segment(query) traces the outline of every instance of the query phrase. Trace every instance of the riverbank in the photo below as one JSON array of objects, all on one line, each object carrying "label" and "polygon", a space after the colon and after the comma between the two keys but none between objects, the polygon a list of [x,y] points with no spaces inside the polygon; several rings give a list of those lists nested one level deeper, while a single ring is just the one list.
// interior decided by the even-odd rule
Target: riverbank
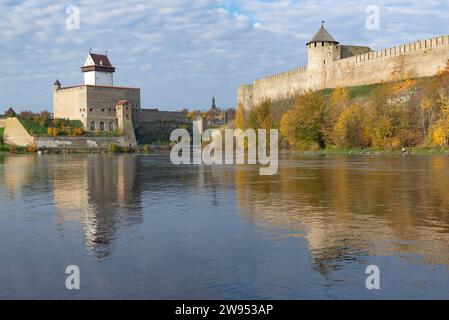
[{"label": "riverbank", "polygon": [[42,149],[38,149],[32,146],[25,147],[21,147],[4,144],[3,146],[0,146],[0,153],[21,154],[30,154],[34,153],[49,154],[85,154],[108,153],[136,153],[147,154],[151,153],[156,154],[165,154],[170,153],[171,145],[161,146],[152,146],[146,145],[134,147],[122,147],[100,148],[83,148],[79,149],[73,148],[62,148]]},{"label": "riverbank", "polygon": [[415,147],[413,148],[409,148],[403,151],[399,149],[395,150],[382,150],[371,148],[349,148],[345,149],[339,148],[328,148],[315,151],[297,151],[284,149],[279,151],[282,154],[294,154],[317,155],[358,155],[449,155],[449,148],[437,147]]},{"label": "riverbank", "polygon": [[[31,146],[27,147],[21,147],[4,144],[3,146],[0,146],[0,152],[4,153],[21,154],[32,153],[53,154],[73,154],[106,153],[136,153],[147,154],[151,153],[156,154],[170,154],[172,147],[170,144],[164,145],[140,145],[136,147],[123,147],[111,146],[107,149],[103,148],[95,148],[81,149],[65,148],[39,149]],[[413,148],[409,148],[404,151],[399,149],[395,150],[382,150],[371,148],[349,148],[345,149],[339,148],[328,148],[315,151],[299,151],[286,149],[282,149],[278,152],[283,155],[293,154],[314,155],[320,156],[321,155],[449,155],[449,148],[437,147],[415,147]]]}]

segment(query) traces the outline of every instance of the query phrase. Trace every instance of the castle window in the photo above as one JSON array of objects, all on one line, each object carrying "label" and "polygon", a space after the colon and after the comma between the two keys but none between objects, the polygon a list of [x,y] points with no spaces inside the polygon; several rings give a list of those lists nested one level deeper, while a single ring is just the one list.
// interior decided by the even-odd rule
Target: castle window
[{"label": "castle window", "polygon": [[322,42],[322,46],[324,47],[324,42]]},{"label": "castle window", "polygon": [[113,122],[109,122],[109,131],[114,131],[114,126]]},{"label": "castle window", "polygon": [[90,127],[91,131],[95,131],[96,129],[96,125],[94,121],[92,121]]},{"label": "castle window", "polygon": [[88,110],[91,112],[93,112],[95,110],[91,108],[91,109]]},{"label": "castle window", "polygon": [[100,122],[100,131],[105,131],[105,126],[104,122]]},{"label": "castle window", "polygon": [[106,110],[104,109],[100,110],[103,112]]},{"label": "castle window", "polygon": [[314,43],[314,47],[317,47],[317,43]]}]

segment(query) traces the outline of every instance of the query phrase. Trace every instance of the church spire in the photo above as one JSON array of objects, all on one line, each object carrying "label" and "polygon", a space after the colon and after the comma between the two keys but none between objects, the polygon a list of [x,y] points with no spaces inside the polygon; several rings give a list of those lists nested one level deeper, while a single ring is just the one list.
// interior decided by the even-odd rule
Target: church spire
[{"label": "church spire", "polygon": [[212,109],[216,109],[216,103],[215,96],[213,96],[212,103]]}]

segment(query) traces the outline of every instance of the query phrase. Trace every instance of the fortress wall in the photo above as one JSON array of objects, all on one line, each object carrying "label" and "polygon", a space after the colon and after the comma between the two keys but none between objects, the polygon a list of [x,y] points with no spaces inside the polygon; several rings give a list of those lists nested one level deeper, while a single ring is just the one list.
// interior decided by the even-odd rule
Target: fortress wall
[{"label": "fortress wall", "polygon": [[[255,81],[253,85],[253,102],[255,105],[259,104],[264,100],[268,98],[273,100],[277,100],[290,97],[295,95],[299,92],[315,88],[322,82],[317,74],[308,73],[306,67],[302,67],[291,71],[278,74]],[[245,108],[249,108],[246,104]]]},{"label": "fortress wall", "polygon": [[6,125],[4,133],[5,142],[11,145],[21,146],[25,147],[29,145],[34,145],[34,138],[30,135],[17,118],[6,118]]},{"label": "fortress wall", "polygon": [[7,120],[5,119],[0,119],[0,128],[2,128],[6,127],[6,124]]},{"label": "fortress wall", "polygon": [[136,127],[143,123],[148,122],[156,122],[160,121],[175,122],[179,122],[183,123],[187,122],[187,114],[184,112],[182,112],[160,111],[156,109],[140,109],[136,122]]},{"label": "fortress wall", "polygon": [[237,107],[241,106],[245,106],[249,109],[252,108],[253,94],[254,94],[253,89],[253,85],[243,85],[238,87],[237,100]]},{"label": "fortress wall", "polygon": [[[368,52],[354,56],[326,63],[326,68],[315,64],[256,80],[253,84],[239,87],[238,94],[238,102],[248,109],[268,98],[275,100],[286,98],[300,94],[307,90],[318,90],[328,88],[343,87],[364,85],[396,80],[401,76],[418,77],[433,76],[439,71],[444,69],[449,58],[449,36],[442,36],[430,39],[377,51]],[[351,49],[368,50],[367,47],[350,46]],[[314,53],[309,53],[309,60],[314,57]]]},{"label": "fortress wall", "polygon": [[445,67],[449,57],[449,36],[444,36],[423,41],[419,41],[411,44],[402,45],[391,48],[364,54],[341,60],[335,61],[328,72],[326,87],[330,88],[362,85],[379,83],[383,81],[390,81],[397,80],[397,76],[419,77],[432,76]]},{"label": "fortress wall", "polygon": [[124,136],[119,137],[53,137],[33,137],[33,145],[38,148],[47,149],[57,149],[59,148],[77,150],[86,150],[86,151],[94,149],[95,150],[101,149],[106,150],[110,144],[114,144],[120,147],[136,146],[135,140],[130,140]]},{"label": "fortress wall", "polygon": [[127,100],[132,108],[132,117],[140,108],[140,89],[136,88],[111,87],[101,86],[92,86],[85,86],[87,91],[87,99],[85,104],[87,103],[84,121],[86,130],[90,130],[90,125],[91,121],[95,121],[98,127],[101,120],[107,123],[111,121],[116,123],[117,116],[115,108],[118,100]]},{"label": "fortress wall", "polygon": [[135,125],[136,133],[139,143],[144,144],[150,144],[159,141],[169,141],[171,132],[181,126],[179,125],[189,125],[189,122],[187,118],[187,113],[183,112],[178,112],[160,111],[156,109],[142,109],[139,113],[138,119]]},{"label": "fortress wall", "polygon": [[80,109],[80,105],[85,107],[87,97],[86,90],[81,86],[77,86],[79,87],[64,88],[54,91],[53,99],[54,113],[55,118],[78,120],[82,120]]}]

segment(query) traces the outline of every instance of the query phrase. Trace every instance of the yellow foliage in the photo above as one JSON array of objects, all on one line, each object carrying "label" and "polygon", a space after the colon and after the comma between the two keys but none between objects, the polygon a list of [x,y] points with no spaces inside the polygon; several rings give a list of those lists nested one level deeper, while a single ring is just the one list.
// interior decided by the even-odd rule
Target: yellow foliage
[{"label": "yellow foliage", "polygon": [[30,153],[35,153],[37,152],[37,148],[35,146],[29,145],[25,147],[25,152]]},{"label": "yellow foliage", "polygon": [[82,128],[75,128],[73,131],[73,135],[78,136],[80,136],[84,134],[84,129]]},{"label": "yellow foliage", "polygon": [[441,145],[446,145],[448,141],[448,136],[449,132],[448,132],[447,128],[440,123],[436,123],[431,129],[431,144],[434,145],[443,146]]},{"label": "yellow foliage", "polygon": [[335,125],[333,136],[333,139],[337,146],[342,147],[365,147],[369,145],[370,141],[369,136],[366,125],[366,115],[363,111],[359,106],[351,106],[346,109],[342,112]]},{"label": "yellow foliage", "polygon": [[282,135],[292,147],[298,150],[311,150],[325,146],[325,121],[327,109],[327,100],[318,92],[309,92],[299,98],[295,106],[284,114],[281,119],[280,126],[280,131]]},{"label": "yellow foliage", "polygon": [[241,105],[239,105],[237,109],[236,116],[236,127],[239,129],[244,129],[246,126],[246,117],[244,107]]},{"label": "yellow foliage", "polygon": [[410,79],[406,79],[401,81],[400,81],[392,85],[391,92],[396,95],[398,95],[409,90],[410,89],[416,86],[416,80]]},{"label": "yellow foliage", "polygon": [[335,89],[334,89],[331,96],[330,101],[333,107],[337,107],[342,106],[348,103],[349,99],[349,90],[346,88],[337,88]]}]

